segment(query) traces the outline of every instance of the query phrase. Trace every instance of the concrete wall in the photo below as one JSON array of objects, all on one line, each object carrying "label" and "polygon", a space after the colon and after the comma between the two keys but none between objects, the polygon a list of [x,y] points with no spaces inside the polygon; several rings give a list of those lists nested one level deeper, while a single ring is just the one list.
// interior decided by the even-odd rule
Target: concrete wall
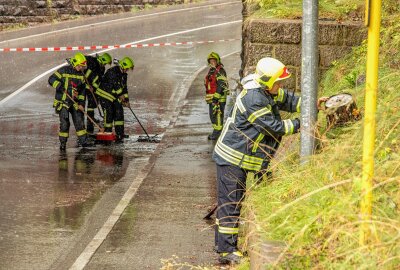
[{"label": "concrete wall", "polygon": [[[283,20],[261,19],[249,19],[244,22],[243,28],[242,59],[242,71],[244,75],[254,71],[256,63],[260,58],[268,56],[274,57],[278,59],[288,66],[293,76],[287,81],[285,86],[299,91],[301,82],[301,42],[302,20]],[[367,38],[366,29],[361,22],[345,22],[340,23],[335,22],[319,21],[319,67],[321,74],[336,60],[341,58],[352,50],[352,47],[360,45],[363,39]]]},{"label": "concrete wall", "polygon": [[44,0],[40,1],[36,0],[0,0],[0,30],[5,27],[21,24],[33,24],[52,21],[53,19],[62,20],[68,19],[73,15],[95,15],[109,13],[113,13],[125,11],[130,11],[134,8],[142,8],[147,4],[153,5],[168,4],[178,4],[192,1],[184,0]]}]

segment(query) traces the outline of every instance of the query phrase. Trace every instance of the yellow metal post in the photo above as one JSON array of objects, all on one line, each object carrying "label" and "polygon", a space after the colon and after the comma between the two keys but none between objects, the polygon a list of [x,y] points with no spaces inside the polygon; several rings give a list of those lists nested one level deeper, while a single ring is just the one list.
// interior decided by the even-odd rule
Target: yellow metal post
[{"label": "yellow metal post", "polygon": [[372,198],[372,181],[374,174],[374,151],[376,131],[376,101],[378,85],[378,67],[380,31],[381,11],[381,0],[367,0],[369,8],[366,13],[366,20],[368,20],[368,40],[367,63],[366,82],[365,105],[364,132],[363,140],[362,187],[361,210],[362,223],[360,233],[360,244],[365,245],[369,240],[371,232]]}]

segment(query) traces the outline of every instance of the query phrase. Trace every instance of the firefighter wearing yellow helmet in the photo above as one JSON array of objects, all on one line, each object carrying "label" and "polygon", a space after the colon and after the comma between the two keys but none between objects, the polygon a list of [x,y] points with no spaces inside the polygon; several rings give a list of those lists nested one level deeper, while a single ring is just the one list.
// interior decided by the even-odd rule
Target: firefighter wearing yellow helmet
[{"label": "firefighter wearing yellow helmet", "polygon": [[[98,88],[105,73],[106,65],[112,65],[112,57],[107,52],[102,54],[94,56],[86,55],[87,64],[87,68],[84,72],[87,84],[86,98],[87,100],[87,106],[86,113],[87,111],[86,123],[87,133],[94,133],[94,126],[92,122],[87,118],[95,119],[94,117],[96,106],[100,110],[97,99],[96,95],[102,97],[108,94],[103,92]],[[100,116],[103,113],[99,112]]]},{"label": "firefighter wearing yellow helmet", "polygon": [[112,132],[113,126],[117,137],[117,142],[123,142],[124,136],[124,114],[123,107],[130,107],[127,82],[127,72],[134,69],[134,61],[129,57],[125,57],[117,61],[117,65],[112,67],[106,71],[99,88],[102,91],[107,94],[107,96],[103,96],[101,100],[102,107],[104,111],[104,127],[106,132]]},{"label": "firefighter wearing yellow helmet", "polygon": [[216,52],[212,52],[207,56],[207,61],[210,67],[205,79],[204,83],[206,92],[205,99],[209,107],[209,114],[211,122],[213,127],[213,131],[208,137],[209,140],[217,140],[222,130],[223,126],[224,112],[226,101],[227,96],[229,93],[229,87],[226,73],[221,62],[220,56]]},{"label": "firefighter wearing yellow helmet", "polygon": [[257,62],[256,72],[242,79],[243,90],[238,96],[232,112],[228,118],[214,149],[213,158],[217,163],[218,201],[216,228],[216,245],[220,254],[220,263],[239,263],[242,255],[237,246],[240,209],[239,203],[243,198],[246,185],[246,177],[248,172],[263,173],[268,167],[269,161],[274,155],[279,146],[282,136],[299,132],[300,126],[300,119],[281,119],[279,111],[300,112],[301,99],[292,92],[282,89],[282,81],[290,77],[287,67],[277,59],[266,57]]},{"label": "firefighter wearing yellow helmet", "polygon": [[84,124],[83,112],[85,104],[86,86],[85,79],[83,73],[87,67],[87,62],[86,58],[82,53],[78,52],[72,58],[68,59],[69,65],[60,68],[49,77],[48,82],[56,91],[53,106],[59,115],[60,121],[59,137],[60,145],[60,150],[65,150],[67,141],[69,136],[69,131],[70,123],[69,116],[71,113],[78,139],[78,145],[84,147],[93,145],[93,143],[89,141]]}]

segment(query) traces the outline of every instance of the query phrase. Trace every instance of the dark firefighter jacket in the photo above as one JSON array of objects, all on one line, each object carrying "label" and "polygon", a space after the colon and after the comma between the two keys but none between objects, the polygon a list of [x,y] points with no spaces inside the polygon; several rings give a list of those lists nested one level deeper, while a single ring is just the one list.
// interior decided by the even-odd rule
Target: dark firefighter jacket
[{"label": "dark firefighter jacket", "polygon": [[247,170],[254,171],[258,171],[266,168],[270,160],[279,146],[282,136],[298,132],[301,122],[297,119],[282,120],[279,111],[298,112],[300,111],[301,98],[286,90],[280,89],[278,95],[273,96],[262,89],[259,84],[252,80],[252,75],[248,75],[249,82],[246,86],[246,78],[243,79],[244,83],[244,88],[237,98],[236,103],[227,120],[220,137],[214,149],[213,158],[218,165],[235,165]]},{"label": "dark firefighter jacket", "polygon": [[[65,93],[66,92],[80,105],[85,106],[86,83],[84,77],[82,73],[77,71],[70,65],[59,68],[55,73],[54,73],[49,77],[48,82],[52,87],[56,89],[55,99],[53,105],[56,109],[60,110],[62,106],[68,108],[74,104],[70,99]],[[77,97],[75,97],[73,92],[77,92]]]},{"label": "dark firefighter jacket", "polygon": [[87,68],[85,72],[85,77],[86,77],[89,84],[95,88],[95,89],[99,87],[102,78],[105,72],[105,67],[101,65],[97,58],[98,57],[89,56],[85,56],[87,61]]},{"label": "dark firefighter jacket", "polygon": [[122,95],[125,97],[125,101],[129,101],[127,85],[127,74],[121,71],[119,66],[115,66],[109,69],[108,69],[104,76],[100,85],[100,88],[106,92],[113,97],[114,101],[115,100]]},{"label": "dark firefighter jacket", "polygon": [[229,87],[228,82],[225,71],[222,64],[215,67],[211,67],[207,75],[206,75],[204,84],[206,89],[206,94],[205,99],[207,103],[212,103],[213,101],[226,102],[226,98],[229,93]]}]

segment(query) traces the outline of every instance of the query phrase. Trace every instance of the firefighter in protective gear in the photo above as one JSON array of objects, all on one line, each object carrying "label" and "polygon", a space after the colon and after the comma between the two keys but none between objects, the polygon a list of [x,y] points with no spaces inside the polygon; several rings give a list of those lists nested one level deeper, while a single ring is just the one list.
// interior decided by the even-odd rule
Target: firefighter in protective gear
[{"label": "firefighter in protective gear", "polygon": [[279,146],[282,136],[299,132],[300,126],[300,119],[292,119],[282,120],[279,111],[300,112],[301,98],[288,91],[281,88],[281,81],[291,76],[285,65],[273,58],[263,58],[258,62],[255,73],[242,79],[243,90],[238,96],[234,107],[225,124],[223,131],[214,148],[213,158],[216,162],[217,168],[218,194],[218,205],[216,225],[216,245],[220,254],[220,263],[238,263],[242,256],[237,246],[239,217],[240,213],[240,202],[243,198],[246,185],[246,177],[249,172],[255,173],[267,168],[270,160]]},{"label": "firefighter in protective gear", "polygon": [[[87,84],[86,98],[87,100],[87,114],[91,119],[95,119],[94,114],[95,108],[98,107],[98,102],[95,94],[99,96],[106,96],[109,94],[99,89],[102,78],[105,72],[105,66],[112,63],[112,58],[108,53],[104,53],[95,57],[91,56],[85,56],[87,61],[87,68],[85,72],[85,76]],[[92,122],[86,116],[86,128],[88,133],[94,133],[94,126]]]},{"label": "firefighter in protective gear", "polygon": [[102,98],[102,105],[104,112],[104,127],[106,132],[112,132],[112,127],[114,127],[117,138],[117,142],[122,142],[124,137],[124,114],[123,107],[130,107],[127,84],[127,72],[134,69],[134,63],[132,59],[128,57],[125,57],[119,60],[117,65],[107,70],[99,87],[113,98]]},{"label": "firefighter in protective gear", "polygon": [[67,141],[69,136],[69,130],[70,124],[69,115],[71,114],[78,138],[78,145],[84,147],[93,145],[88,140],[87,133],[84,124],[83,114],[85,103],[86,85],[84,77],[82,72],[86,69],[87,65],[85,56],[81,53],[77,53],[74,57],[69,59],[69,66],[64,66],[59,69],[49,77],[48,81],[51,86],[56,89],[55,98],[53,106],[59,115],[60,123],[59,137],[61,150],[65,150]]},{"label": "firefighter in protective gear", "polygon": [[205,83],[206,93],[205,99],[209,107],[209,114],[213,127],[213,132],[208,137],[209,140],[217,140],[222,130],[223,126],[224,112],[226,101],[227,96],[229,93],[229,87],[227,79],[226,73],[221,62],[220,57],[217,53],[212,52],[208,55],[207,60],[210,68],[207,75],[206,74],[204,85]]}]

